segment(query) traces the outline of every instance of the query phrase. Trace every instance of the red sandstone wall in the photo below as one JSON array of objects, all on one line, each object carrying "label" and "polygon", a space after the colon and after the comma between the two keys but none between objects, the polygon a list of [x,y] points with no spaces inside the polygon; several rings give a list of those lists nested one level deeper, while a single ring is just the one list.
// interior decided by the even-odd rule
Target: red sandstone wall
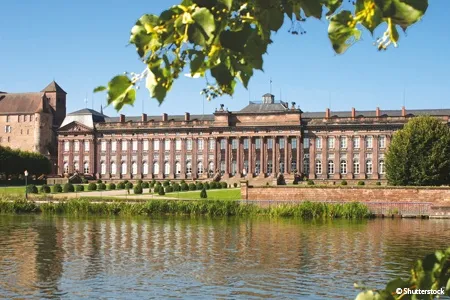
[{"label": "red sandstone wall", "polygon": [[246,187],[244,183],[241,189],[242,199],[253,200],[265,200],[290,201],[294,200],[305,201],[339,201],[378,202],[429,202],[439,206],[450,206],[450,188],[422,188],[418,189],[408,188],[325,188],[267,187]]}]

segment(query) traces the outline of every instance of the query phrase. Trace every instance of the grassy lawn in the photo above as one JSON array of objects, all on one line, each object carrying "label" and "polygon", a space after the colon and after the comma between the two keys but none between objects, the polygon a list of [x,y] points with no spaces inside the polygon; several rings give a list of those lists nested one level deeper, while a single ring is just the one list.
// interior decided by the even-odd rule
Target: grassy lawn
[{"label": "grassy lawn", "polygon": [[[229,189],[206,190],[208,198],[206,199],[211,200],[240,200],[241,198],[240,188],[231,188]],[[171,197],[181,199],[200,199],[200,191],[187,191],[183,192],[174,192],[165,194],[166,197]]]},{"label": "grassy lawn", "polygon": [[15,186],[13,187],[0,187],[0,195],[25,195],[25,186]]}]

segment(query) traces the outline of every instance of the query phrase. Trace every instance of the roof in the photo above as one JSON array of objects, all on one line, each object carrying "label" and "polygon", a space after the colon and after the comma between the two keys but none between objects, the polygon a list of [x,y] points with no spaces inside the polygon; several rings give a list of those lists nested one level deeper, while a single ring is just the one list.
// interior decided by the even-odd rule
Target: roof
[{"label": "roof", "polygon": [[40,92],[35,93],[10,93],[0,94],[0,114],[34,113],[39,111],[43,109],[43,105],[44,93]]},{"label": "roof", "polygon": [[[213,121],[214,119],[214,115],[190,115],[190,120],[192,121],[197,119],[198,120],[206,120]],[[185,115],[168,115],[167,121],[172,121],[170,120],[178,121],[184,121],[185,119]],[[126,116],[124,121],[140,122],[142,117],[140,116]],[[105,119],[105,122],[108,123],[120,122],[120,117],[109,117]],[[147,121],[154,120],[158,120],[156,121],[162,120],[162,115],[157,115],[159,116],[147,116]]]},{"label": "roof", "polygon": [[97,111],[92,109],[85,108],[68,114],[69,115],[94,115],[96,116],[107,117],[107,116]]},{"label": "roof", "polygon": [[48,86],[41,91],[42,92],[54,92],[68,94],[54,81],[52,81]]},{"label": "roof", "polygon": [[239,113],[259,113],[278,112],[283,112],[289,110],[283,104],[279,103],[255,103],[251,102],[251,103],[239,111]]},{"label": "roof", "polygon": [[[406,109],[406,115],[413,115],[417,116],[421,115],[444,116],[450,116],[450,109]],[[398,117],[402,116],[402,110],[380,110],[380,116]],[[325,111],[323,112],[304,112],[302,115],[303,118],[325,118]],[[351,117],[352,113],[351,111],[330,111],[330,118],[337,117]],[[376,110],[368,111],[361,111],[355,110],[355,117],[361,116],[368,117],[376,117]]]},{"label": "roof", "polygon": [[68,114],[67,115],[62,123],[60,127],[61,128],[73,122],[77,122],[86,126],[90,128],[94,128],[94,123],[98,123],[105,122],[105,119],[109,117],[105,115],[92,109],[85,108]]}]

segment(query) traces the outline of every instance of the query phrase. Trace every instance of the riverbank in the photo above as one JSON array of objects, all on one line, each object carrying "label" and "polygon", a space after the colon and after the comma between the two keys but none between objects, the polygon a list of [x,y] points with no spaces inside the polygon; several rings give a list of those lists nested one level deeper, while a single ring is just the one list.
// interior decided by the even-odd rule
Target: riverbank
[{"label": "riverbank", "polygon": [[310,219],[322,218],[331,219],[360,219],[373,217],[368,207],[356,202],[340,204],[333,204],[314,202],[306,202],[291,204],[283,204],[264,207],[258,205],[245,203],[240,201],[222,200],[155,200],[140,202],[119,201],[115,199],[108,201],[91,201],[84,199],[72,199],[67,201],[51,202],[26,201],[20,198],[12,199],[0,199],[0,214],[40,214],[63,215],[104,215],[109,216],[166,215],[194,215],[217,216],[251,216],[262,215],[274,217],[280,217]]}]

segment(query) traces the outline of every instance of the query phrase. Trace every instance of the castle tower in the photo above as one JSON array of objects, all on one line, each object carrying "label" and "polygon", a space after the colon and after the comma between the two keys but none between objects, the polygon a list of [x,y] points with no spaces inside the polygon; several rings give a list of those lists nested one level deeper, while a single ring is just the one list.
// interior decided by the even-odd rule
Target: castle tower
[{"label": "castle tower", "polygon": [[45,93],[46,96],[49,100],[49,104],[53,110],[53,116],[54,114],[53,123],[53,127],[59,128],[63,121],[66,115],[66,92],[53,80],[48,86],[41,91]]}]

